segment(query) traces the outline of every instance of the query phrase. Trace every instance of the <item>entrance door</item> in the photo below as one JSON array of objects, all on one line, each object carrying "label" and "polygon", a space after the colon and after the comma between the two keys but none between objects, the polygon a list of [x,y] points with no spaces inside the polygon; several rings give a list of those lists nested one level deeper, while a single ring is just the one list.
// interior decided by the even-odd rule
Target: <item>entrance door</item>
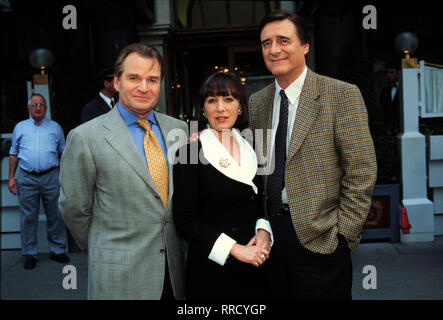
[{"label": "entrance door", "polygon": [[231,35],[233,30],[227,30],[223,33],[217,32],[211,37],[206,33],[203,39],[199,39],[195,35],[192,37],[195,42],[186,40],[189,35],[183,36],[181,40],[175,42],[177,46],[174,51],[173,58],[173,73],[171,86],[173,94],[174,108],[174,116],[178,117],[185,120],[192,120],[194,116],[194,112],[196,105],[196,100],[199,89],[204,80],[210,75],[215,72],[231,72],[237,74],[246,88],[248,96],[257,90],[262,88],[271,82],[273,78],[266,68],[263,59],[257,36],[258,31],[256,27],[255,30],[243,31],[243,37],[237,30],[235,40]]}]

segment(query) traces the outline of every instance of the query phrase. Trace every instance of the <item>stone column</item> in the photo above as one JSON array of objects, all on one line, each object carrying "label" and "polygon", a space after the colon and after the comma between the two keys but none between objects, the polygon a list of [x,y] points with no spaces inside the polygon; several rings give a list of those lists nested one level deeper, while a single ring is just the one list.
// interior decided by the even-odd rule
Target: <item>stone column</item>
[{"label": "stone column", "polygon": [[155,110],[167,114],[172,114],[172,106],[170,102],[171,90],[170,85],[170,67],[171,69],[170,45],[173,35],[173,27],[174,23],[173,10],[173,1],[169,0],[155,0],[155,21],[152,25],[142,26],[138,27],[138,33],[141,43],[155,47],[161,54],[163,58],[165,67],[164,74],[164,78],[161,85],[161,93]]},{"label": "stone column", "polygon": [[402,204],[407,210],[409,221],[412,227],[409,234],[401,234],[401,242],[425,242],[434,240],[434,227],[433,204],[427,197],[426,155],[426,137],[419,132],[419,110],[418,108],[419,68],[407,68],[400,71],[400,96],[401,114],[402,132],[396,137],[399,141],[401,160],[402,192]]},{"label": "stone column", "polygon": [[[306,61],[307,65],[311,70],[315,71],[316,70],[316,66],[315,55],[316,57],[315,48],[315,24],[312,20],[309,20],[305,21],[311,39],[309,52],[306,56]],[[296,12],[297,8],[297,6],[296,1],[290,0],[284,0],[280,1],[280,8],[286,10],[290,12]]]}]

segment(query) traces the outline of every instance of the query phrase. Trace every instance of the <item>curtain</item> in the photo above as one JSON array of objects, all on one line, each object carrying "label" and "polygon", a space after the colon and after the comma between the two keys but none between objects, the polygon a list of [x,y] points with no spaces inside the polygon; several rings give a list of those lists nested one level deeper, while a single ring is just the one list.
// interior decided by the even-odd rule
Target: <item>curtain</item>
[{"label": "curtain", "polygon": [[437,67],[425,66],[425,86],[426,108],[426,113],[443,113],[443,69]]}]

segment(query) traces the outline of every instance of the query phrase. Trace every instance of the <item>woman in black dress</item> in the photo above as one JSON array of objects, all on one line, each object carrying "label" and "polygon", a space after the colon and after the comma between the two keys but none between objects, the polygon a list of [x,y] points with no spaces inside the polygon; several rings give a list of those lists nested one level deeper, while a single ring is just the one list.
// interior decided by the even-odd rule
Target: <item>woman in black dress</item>
[{"label": "woman in black dress", "polygon": [[173,207],[174,219],[177,230],[189,244],[187,260],[186,299],[193,300],[262,299],[266,281],[262,265],[268,259],[272,242],[272,232],[263,210],[261,177],[256,175],[257,169],[257,157],[251,145],[240,135],[240,131],[246,128],[248,124],[247,102],[243,87],[235,74],[217,73],[206,79],[199,92],[198,118],[200,134],[198,140],[186,145],[179,149],[176,156],[181,160],[174,167],[174,192]]}]

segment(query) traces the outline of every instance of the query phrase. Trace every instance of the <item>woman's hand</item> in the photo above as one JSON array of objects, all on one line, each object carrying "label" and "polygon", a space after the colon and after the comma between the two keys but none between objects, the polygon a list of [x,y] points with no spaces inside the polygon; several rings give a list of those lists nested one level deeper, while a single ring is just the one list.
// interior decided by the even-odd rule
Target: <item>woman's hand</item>
[{"label": "woman's hand", "polygon": [[257,267],[263,264],[269,256],[269,251],[264,249],[257,246],[245,246],[235,243],[230,252],[230,255],[242,262],[250,264]]},{"label": "woman's hand", "polygon": [[266,250],[269,252],[271,251],[270,238],[270,233],[267,231],[263,229],[259,229],[258,228],[257,233],[254,237],[253,236],[247,246],[257,246]]}]

